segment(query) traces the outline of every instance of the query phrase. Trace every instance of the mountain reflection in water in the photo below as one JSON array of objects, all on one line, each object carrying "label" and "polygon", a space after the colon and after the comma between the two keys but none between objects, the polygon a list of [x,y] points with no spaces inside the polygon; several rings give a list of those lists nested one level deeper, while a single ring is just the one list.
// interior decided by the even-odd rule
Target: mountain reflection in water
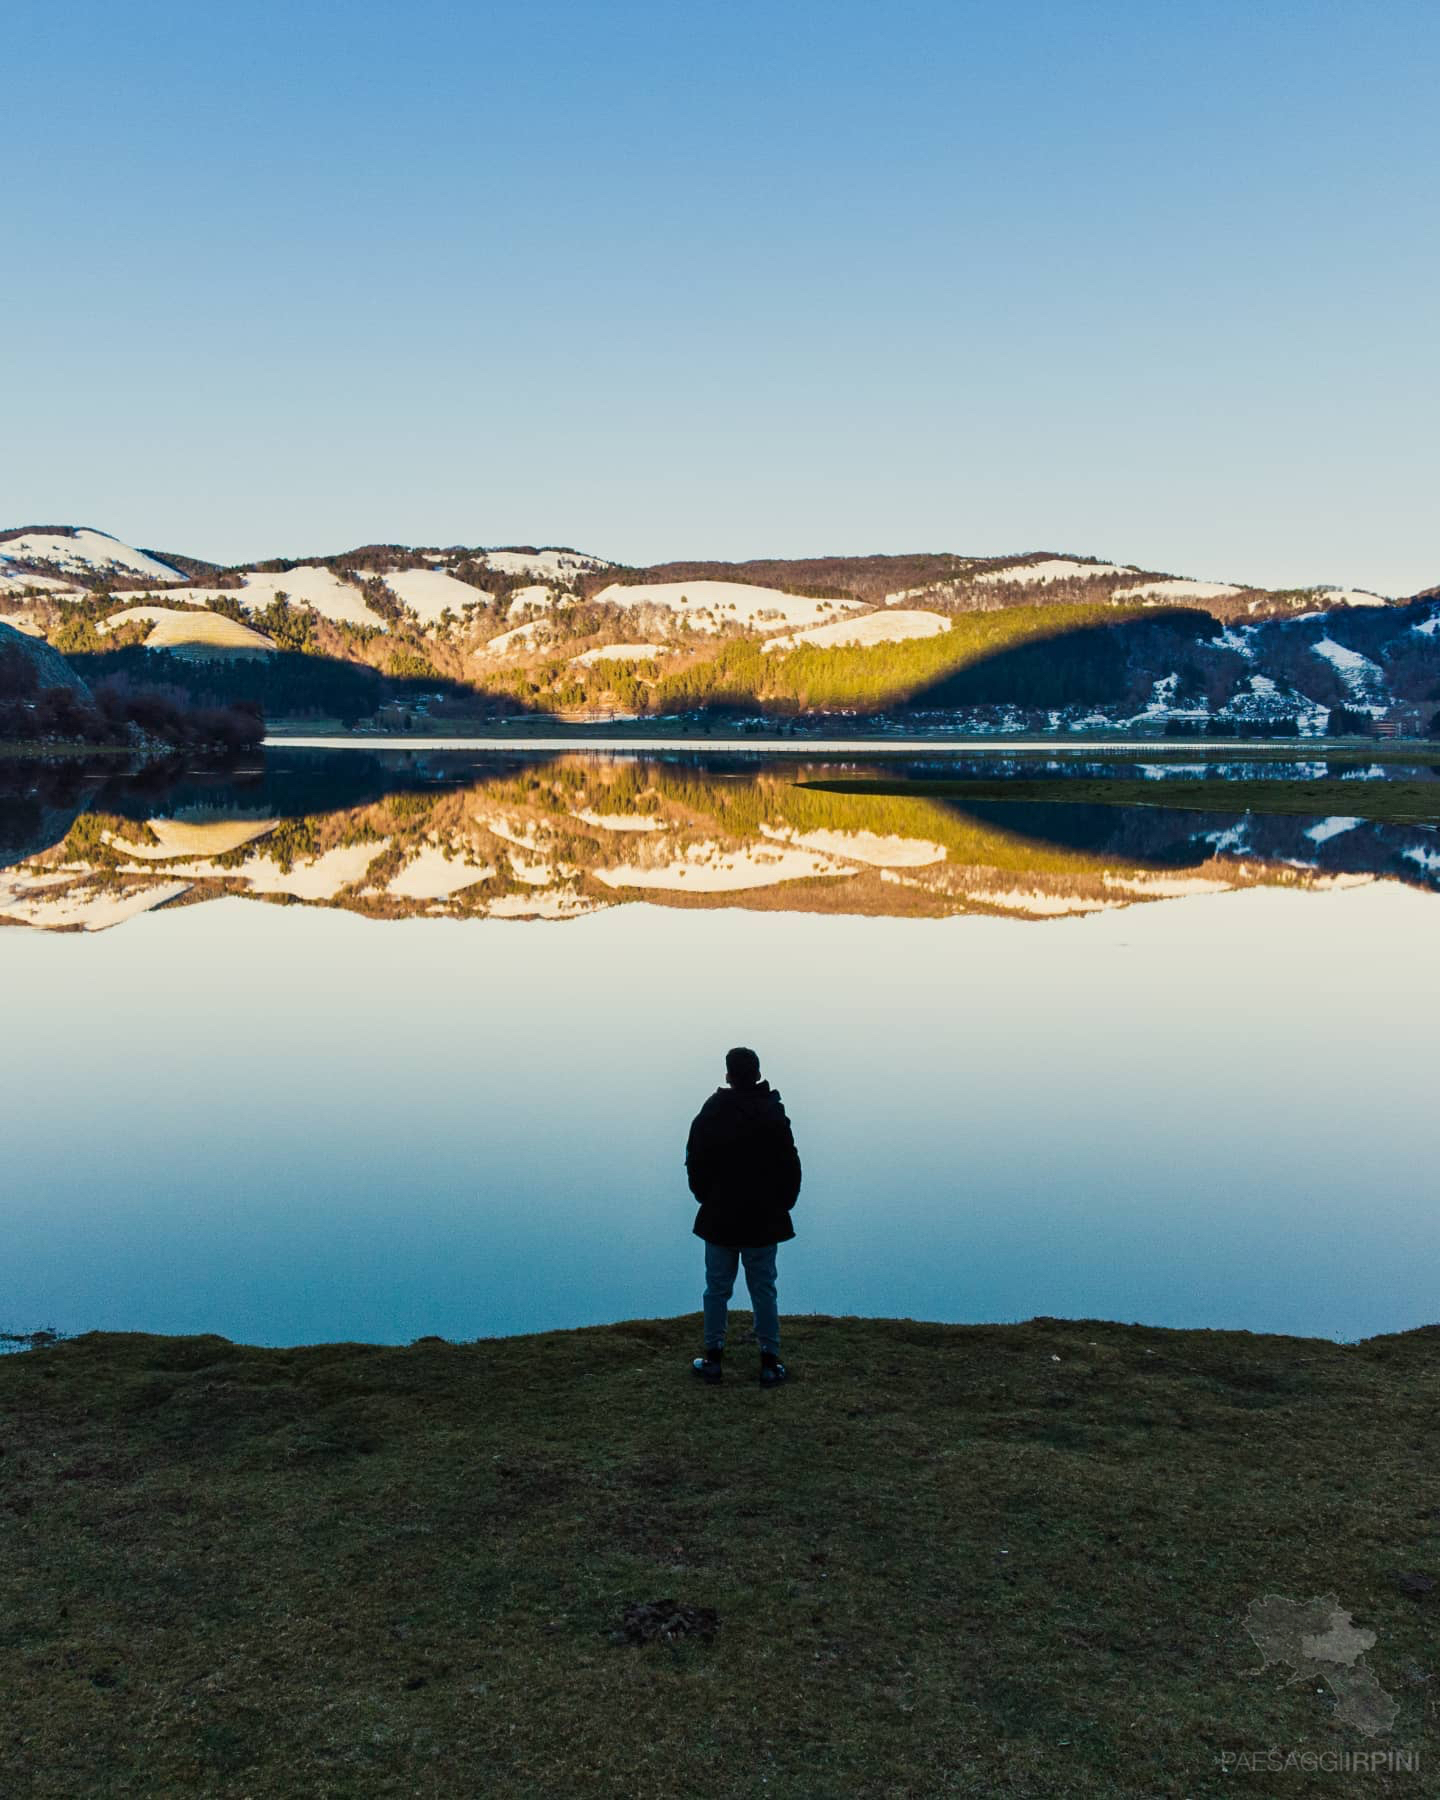
[{"label": "mountain reflection in water", "polygon": [[[232,895],[348,910],[374,918],[565,919],[638,900],[660,905],[923,917],[974,913],[1041,920],[1190,895],[1264,886],[1306,889],[1380,877],[1434,890],[1440,883],[1435,831],[1335,815],[1320,817],[1199,812],[1050,801],[1030,803],[816,792],[805,781],[881,772],[862,757],[841,764],[688,754],[463,755],[277,750],[253,769],[220,776],[113,778],[77,770],[9,771],[0,799],[0,921],[51,929],[103,929],[145,912]],[[1314,765],[1243,765],[1246,778],[1313,771]],[[1004,758],[945,769],[946,774],[1008,772]]]},{"label": "mountain reflection in water", "polygon": [[[734,1042],[754,1043],[796,1123],[806,1182],[780,1270],[783,1311],[994,1321],[1042,1314],[1353,1336],[1431,1320],[1440,1225],[1432,1199],[1435,833],[1418,828],[1299,817],[821,793],[796,781],[871,774],[873,765],[686,756],[402,757],[274,752],[246,776],[125,781],[87,770],[1,771],[0,1090],[7,1102],[0,1329],[205,1331],[265,1343],[469,1337],[696,1312],[701,1284],[682,1158],[687,1128]],[[517,932],[484,919],[562,921]]]}]

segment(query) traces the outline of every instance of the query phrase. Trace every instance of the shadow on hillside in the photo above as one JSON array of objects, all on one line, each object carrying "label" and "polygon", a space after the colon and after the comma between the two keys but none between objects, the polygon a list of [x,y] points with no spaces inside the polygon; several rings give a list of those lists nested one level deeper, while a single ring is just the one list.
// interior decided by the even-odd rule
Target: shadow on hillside
[{"label": "shadow on hillside", "polygon": [[67,660],[90,686],[119,674],[136,686],[172,687],[184,691],[199,705],[222,705],[246,699],[259,705],[268,720],[319,716],[350,728],[386,707],[398,713],[445,704],[463,707],[470,721],[535,716],[535,710],[511,696],[492,695],[436,673],[408,676],[389,675],[348,659],[282,651],[269,656],[198,660],[171,653],[133,646],[111,651],[72,654]]},{"label": "shadow on hillside", "polygon": [[911,710],[944,709],[986,705],[1006,705],[1027,709],[1084,705],[1138,709],[1148,698],[1155,680],[1197,659],[1204,640],[1214,638],[1220,628],[1212,616],[1196,609],[1160,609],[1151,617],[1060,628],[978,657],[966,666],[914,689],[902,703]]},{"label": "shadow on hillside", "polygon": [[1124,866],[1176,872],[1196,870],[1218,858],[1239,858],[1338,875],[1381,877],[1431,891],[1440,890],[1440,862],[1426,861],[1418,828],[1375,821],[1330,821],[1330,831],[1318,816],[1194,810],[1057,801],[1035,802],[958,801],[937,799],[933,802],[957,820],[1006,837],[1014,847],[1031,846],[1038,856],[1066,855]]},{"label": "shadow on hillside", "polygon": [[1163,869],[1199,866],[1215,854],[1213,839],[1234,827],[1236,815],[1121,807],[1077,802],[941,802],[949,812],[1041,849],[1066,851]]}]

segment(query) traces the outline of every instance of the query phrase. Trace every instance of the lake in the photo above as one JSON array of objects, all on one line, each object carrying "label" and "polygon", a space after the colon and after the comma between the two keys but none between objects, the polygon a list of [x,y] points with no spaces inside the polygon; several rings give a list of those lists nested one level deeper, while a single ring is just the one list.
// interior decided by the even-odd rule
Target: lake
[{"label": "lake", "polygon": [[[701,1252],[683,1172],[684,1135],[733,1042],[753,1044],[793,1119],[806,1179],[779,1271],[782,1311],[987,1322],[1047,1314],[1353,1338],[1435,1319],[1434,1021],[1440,1014],[1440,840],[1432,826],[1367,821],[1362,800],[1318,814],[832,794],[811,781],[896,776],[897,763],[715,754],[333,752],[273,749],[251,771],[138,780],[77,770],[9,771],[0,785],[0,1086],[6,1114],[0,1329],[207,1331],[258,1344],[494,1335],[699,1310]],[[1213,768],[1251,780],[1324,776],[1357,796],[1397,771],[1300,763]],[[916,757],[903,773],[1013,775],[1014,760]],[[1143,764],[1159,795],[1177,771]]]}]

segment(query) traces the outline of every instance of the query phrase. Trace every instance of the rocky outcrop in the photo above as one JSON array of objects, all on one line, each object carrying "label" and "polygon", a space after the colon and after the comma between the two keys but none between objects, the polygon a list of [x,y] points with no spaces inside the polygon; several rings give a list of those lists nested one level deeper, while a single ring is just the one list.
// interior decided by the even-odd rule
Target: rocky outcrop
[{"label": "rocky outcrop", "polygon": [[[61,654],[42,639],[29,636],[0,621],[0,670],[15,652],[26,660],[34,673],[34,691],[61,688],[68,689],[87,702],[91,699],[89,688]],[[0,676],[0,696],[8,685]]]}]

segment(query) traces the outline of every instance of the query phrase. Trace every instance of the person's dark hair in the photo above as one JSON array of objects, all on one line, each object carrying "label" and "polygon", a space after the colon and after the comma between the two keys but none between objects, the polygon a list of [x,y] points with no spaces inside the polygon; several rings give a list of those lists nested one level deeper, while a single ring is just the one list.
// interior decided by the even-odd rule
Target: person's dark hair
[{"label": "person's dark hair", "polygon": [[728,1080],[733,1087],[746,1087],[756,1085],[760,1077],[760,1065],[758,1056],[753,1050],[745,1047],[735,1047],[726,1052],[725,1062]]}]

